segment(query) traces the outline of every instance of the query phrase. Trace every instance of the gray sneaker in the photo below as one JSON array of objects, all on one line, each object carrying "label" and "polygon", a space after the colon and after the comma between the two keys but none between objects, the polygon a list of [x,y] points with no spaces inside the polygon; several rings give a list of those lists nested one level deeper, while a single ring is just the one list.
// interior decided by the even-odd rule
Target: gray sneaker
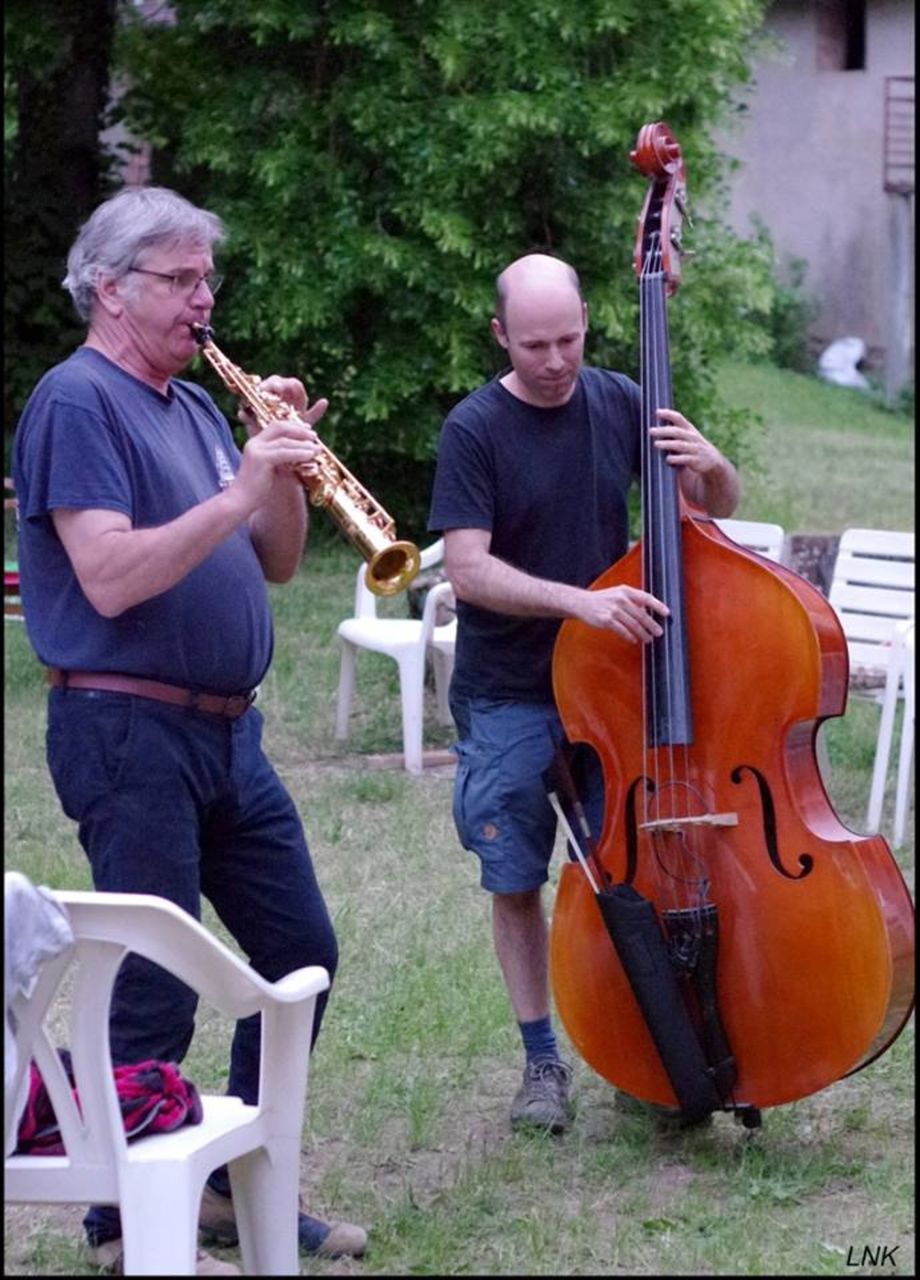
[{"label": "gray sneaker", "polygon": [[511,1110],[511,1127],[515,1130],[538,1128],[556,1134],[564,1132],[569,1126],[571,1118],[568,1090],[572,1069],[562,1061],[554,1059],[543,1059],[525,1065],[522,1085],[514,1099]]}]

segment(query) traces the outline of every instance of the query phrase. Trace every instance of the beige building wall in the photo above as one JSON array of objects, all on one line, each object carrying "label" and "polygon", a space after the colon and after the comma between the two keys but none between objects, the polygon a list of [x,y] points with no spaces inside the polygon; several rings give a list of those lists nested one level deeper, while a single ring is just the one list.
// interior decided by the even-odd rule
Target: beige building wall
[{"label": "beige building wall", "polygon": [[[914,76],[914,17],[912,0],[866,0],[864,69],[839,69],[844,47],[839,43],[845,0],[795,3],[780,0],[767,11],[767,28],[780,42],[779,50],[760,54],[754,68],[755,83],[738,124],[720,136],[724,151],[741,162],[731,186],[727,221],[741,235],[751,234],[751,216],[757,214],[769,229],[782,265],[797,257],[808,262],[805,290],[821,304],[812,336],[817,346],[846,335],[861,337],[869,348],[868,364],[878,366],[883,359],[890,319],[893,273],[913,275],[912,249],[895,261],[897,226],[903,241],[905,224],[913,240],[913,198],[884,192],[884,109],[886,76]],[[907,199],[908,217],[893,204]]]}]

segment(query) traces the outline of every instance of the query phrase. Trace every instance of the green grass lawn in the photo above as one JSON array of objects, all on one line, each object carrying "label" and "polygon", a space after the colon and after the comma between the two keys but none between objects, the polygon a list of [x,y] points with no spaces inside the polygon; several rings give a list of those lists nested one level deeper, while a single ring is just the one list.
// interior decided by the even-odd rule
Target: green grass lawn
[{"label": "green grass lawn", "polygon": [[914,426],[912,419],[880,409],[861,391],[827,385],[814,378],[765,365],[728,365],[720,372],[720,385],[727,400],[736,407],[749,409],[763,421],[754,431],[754,468],[743,474],[742,498],[736,515],[740,518],[780,523],[787,533],[839,534],[848,526],[912,531],[915,517]]},{"label": "green grass lawn", "polygon": [[[338,666],[334,627],[350,611],[357,560],[349,547],[318,544],[293,584],[272,590],[277,628],[275,660],[262,689],[267,748],[299,807],[340,941],[341,965],[313,1063],[302,1159],[303,1188],[312,1212],[363,1222],[370,1230],[370,1250],[364,1263],[303,1261],[305,1274],[654,1275],[840,1275],[872,1271],[856,1264],[866,1247],[894,1249],[894,1274],[914,1274],[913,1022],[878,1062],[812,1096],[765,1113],[763,1128],[750,1134],[723,1114],[707,1129],[674,1134],[613,1107],[613,1090],[564,1045],[574,1064],[575,1123],[562,1140],[510,1135],[507,1110],[520,1078],[520,1047],[492,951],[488,906],[473,858],[459,849],[451,818],[452,770],[437,766],[418,778],[370,765],[371,756],[401,749],[396,665],[374,655],[361,654],[351,737],[337,744],[332,731]],[[837,532],[851,524],[913,528],[911,426],[854,394],[760,366],[724,371],[734,400],[765,416],[759,475],[745,477],[744,517],[780,521],[788,531]],[[89,887],[88,870],[71,823],[60,813],[43,761],[44,685],[20,625],[5,625],[6,864],[52,887]],[[80,1208],[22,1207],[5,1212],[6,1272],[15,1275],[92,1275],[80,1242]],[[879,713],[866,699],[851,698],[845,715],[826,724],[831,801],[853,832],[862,831]],[[224,1087],[230,1027],[204,1006],[185,1072],[206,1092]],[[451,734],[435,725],[433,690],[427,692],[425,746],[445,746]],[[898,863],[913,878],[913,817]],[[555,862],[547,901],[550,907],[560,859]],[[208,907],[204,921],[225,937]]]}]

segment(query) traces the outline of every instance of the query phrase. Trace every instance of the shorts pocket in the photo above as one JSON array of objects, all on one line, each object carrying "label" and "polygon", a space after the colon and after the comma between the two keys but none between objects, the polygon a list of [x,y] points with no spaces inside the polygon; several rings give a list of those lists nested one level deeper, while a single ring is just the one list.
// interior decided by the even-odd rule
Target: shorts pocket
[{"label": "shorts pocket", "polygon": [[455,748],[458,758],[453,797],[453,818],[461,844],[468,850],[482,852],[498,834],[496,816],[497,774],[501,766],[501,753],[487,746],[469,741],[460,741]]}]

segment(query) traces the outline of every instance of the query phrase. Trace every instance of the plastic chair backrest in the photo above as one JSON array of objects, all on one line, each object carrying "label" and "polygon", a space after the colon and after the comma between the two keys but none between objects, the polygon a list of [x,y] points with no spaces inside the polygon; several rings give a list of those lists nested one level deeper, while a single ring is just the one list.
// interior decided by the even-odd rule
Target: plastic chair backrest
[{"label": "plastic chair backrest", "polygon": [[730,518],[721,518],[714,521],[725,534],[740,545],[777,562],[782,562],[785,537],[784,530],[779,524],[764,522],[741,520]]},{"label": "plastic chair backrest", "polygon": [[897,703],[903,697],[904,707],[897,759],[894,820],[894,847],[901,847],[904,840],[913,748],[915,701],[915,622],[911,620],[895,624],[890,659],[881,704],[881,712],[866,821],[866,830],[873,833],[880,830]]},{"label": "plastic chair backrest", "polygon": [[883,676],[888,666],[895,624],[915,617],[915,537],[914,532],[858,529],[847,529],[841,537],[828,598],[836,610],[847,639],[851,674],[870,673]]}]

